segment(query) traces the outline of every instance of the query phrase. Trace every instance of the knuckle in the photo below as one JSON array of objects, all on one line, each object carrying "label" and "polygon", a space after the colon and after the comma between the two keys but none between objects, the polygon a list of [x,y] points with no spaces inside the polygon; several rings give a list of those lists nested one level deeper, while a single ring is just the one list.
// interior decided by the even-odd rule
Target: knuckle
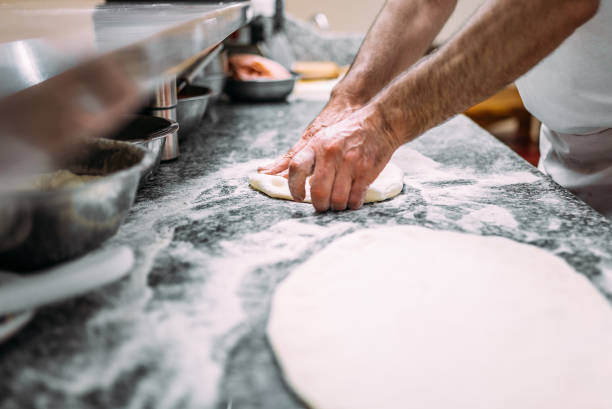
[{"label": "knuckle", "polygon": [[324,146],[324,153],[328,156],[333,156],[331,157],[340,156],[342,153],[342,148],[339,144],[335,143],[331,143]]},{"label": "knuckle", "polygon": [[288,168],[290,173],[294,173],[299,171],[300,167],[300,163],[298,161],[294,160],[293,160],[289,163],[289,167]]},{"label": "knuckle", "polygon": [[360,176],[364,175],[366,173],[371,170],[371,162],[364,158],[354,159],[354,169],[357,175]]},{"label": "knuckle", "polygon": [[350,163],[356,164],[359,163],[360,159],[360,155],[355,151],[354,150],[350,150],[344,154],[344,158],[343,158],[345,162]]}]

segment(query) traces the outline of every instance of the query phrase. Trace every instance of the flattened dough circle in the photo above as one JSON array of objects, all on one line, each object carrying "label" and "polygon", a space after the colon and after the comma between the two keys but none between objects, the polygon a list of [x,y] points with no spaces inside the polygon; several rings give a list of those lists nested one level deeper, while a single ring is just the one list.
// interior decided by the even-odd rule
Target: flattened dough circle
[{"label": "flattened dough circle", "polygon": [[[382,171],[373,183],[369,187],[366,193],[365,203],[383,201],[397,196],[402,192],[404,172],[396,165],[390,162]],[[287,178],[279,176],[254,173],[249,176],[249,184],[255,189],[260,191],[273,198],[293,200],[289,190]],[[311,202],[310,191],[310,186],[307,180],[305,202]]]},{"label": "flattened dough circle", "polygon": [[337,240],[296,269],[279,286],[273,300],[267,331],[268,337],[288,383],[309,406],[318,409],[425,408],[430,409],[607,409],[612,408],[612,307],[584,276],[577,274],[562,260],[538,248],[497,237],[486,237],[403,226],[360,231]]}]

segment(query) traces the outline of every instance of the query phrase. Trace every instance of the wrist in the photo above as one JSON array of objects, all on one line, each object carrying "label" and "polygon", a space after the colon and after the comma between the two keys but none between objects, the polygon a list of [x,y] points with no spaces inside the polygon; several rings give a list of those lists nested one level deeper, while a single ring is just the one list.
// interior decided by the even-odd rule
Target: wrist
[{"label": "wrist", "polygon": [[366,112],[366,117],[372,128],[379,137],[385,140],[391,149],[393,152],[407,141],[401,137],[402,134],[397,132],[397,131],[392,125],[384,108],[384,106],[377,102],[373,101],[363,107],[361,111]]},{"label": "wrist", "polygon": [[368,103],[371,97],[365,90],[366,88],[358,84],[348,83],[344,79],[333,88],[330,97],[330,102],[337,104],[358,108],[362,107]]},{"label": "wrist", "polygon": [[384,126],[389,136],[399,145],[412,141],[428,128],[426,126],[430,113],[423,109],[426,101],[422,99],[422,94],[416,85],[418,82],[413,81],[408,76],[399,81],[386,89],[374,98],[368,105],[372,105],[380,117],[381,126]]}]

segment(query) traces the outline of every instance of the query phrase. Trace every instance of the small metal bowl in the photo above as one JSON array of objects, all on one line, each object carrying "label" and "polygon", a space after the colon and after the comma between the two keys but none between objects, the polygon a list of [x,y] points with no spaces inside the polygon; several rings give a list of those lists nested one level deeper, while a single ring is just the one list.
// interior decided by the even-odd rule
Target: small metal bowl
[{"label": "small metal bowl", "polygon": [[150,167],[154,160],[153,155],[143,148],[124,142],[105,139],[92,139],[84,142],[77,148],[78,152],[63,167],[77,174],[99,175],[104,177],[73,187],[47,191],[33,190],[17,190],[0,194],[0,268],[22,272],[41,269],[83,254],[93,249],[115,234],[133,203],[143,169]]},{"label": "small metal bowl", "polygon": [[194,81],[194,85],[206,87],[210,88],[212,90],[213,94],[210,101],[215,101],[223,93],[227,78],[227,74],[212,74],[211,75],[207,75],[198,78]]},{"label": "small metal bowl", "polygon": [[151,151],[153,155],[154,160],[150,167],[143,170],[141,184],[147,181],[158,169],[167,137],[177,131],[180,126],[176,122],[163,118],[146,115],[130,115],[131,121],[117,133],[109,139],[125,141],[140,146]]},{"label": "small metal bowl", "polygon": [[177,113],[177,120],[180,126],[179,131],[179,137],[190,133],[196,129],[203,117],[209,102],[210,97],[213,95],[213,91],[209,88],[195,85],[188,85],[184,88],[183,88],[178,96]]},{"label": "small metal bowl", "polygon": [[293,72],[292,77],[288,79],[279,80],[263,79],[244,81],[228,78],[225,87],[225,91],[234,101],[257,102],[263,102],[282,101],[286,99],[293,90],[296,82],[301,77]]}]

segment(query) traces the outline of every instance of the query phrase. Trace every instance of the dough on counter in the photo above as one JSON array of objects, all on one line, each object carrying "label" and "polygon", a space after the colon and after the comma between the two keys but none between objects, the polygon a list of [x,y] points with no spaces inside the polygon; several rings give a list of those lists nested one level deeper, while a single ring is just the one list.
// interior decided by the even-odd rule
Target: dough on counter
[{"label": "dough on counter", "polygon": [[279,286],[273,299],[267,334],[287,382],[308,405],[316,409],[426,408],[431,409],[612,409],[612,307],[585,277],[576,273],[562,260],[541,249],[498,237],[488,237],[402,226],[359,231],[337,240],[296,269]]},{"label": "dough on counter", "polygon": [[[392,163],[388,163],[371,185],[366,192],[365,203],[377,202],[392,198],[398,195],[402,192],[404,172],[398,166]],[[293,200],[288,185],[288,180],[282,176],[270,175],[259,173],[254,173],[249,176],[249,184],[255,189],[264,193],[273,198]],[[306,195],[305,202],[311,203],[309,178],[307,179],[306,188]]]}]

